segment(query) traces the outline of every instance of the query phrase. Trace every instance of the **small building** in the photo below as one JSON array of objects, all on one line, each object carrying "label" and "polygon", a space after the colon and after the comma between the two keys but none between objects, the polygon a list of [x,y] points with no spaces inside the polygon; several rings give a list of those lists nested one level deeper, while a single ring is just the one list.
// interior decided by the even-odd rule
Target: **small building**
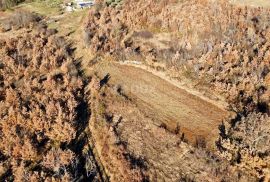
[{"label": "small building", "polygon": [[93,4],[95,4],[93,0],[85,1],[81,0],[77,0],[75,1],[76,7],[76,8],[80,9],[89,8],[93,6],[95,5]]}]

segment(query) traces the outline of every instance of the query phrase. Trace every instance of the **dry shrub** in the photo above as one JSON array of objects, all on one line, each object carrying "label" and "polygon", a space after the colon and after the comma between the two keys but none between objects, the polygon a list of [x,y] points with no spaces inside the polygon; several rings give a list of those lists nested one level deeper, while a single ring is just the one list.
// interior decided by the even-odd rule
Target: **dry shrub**
[{"label": "dry shrub", "polygon": [[245,117],[241,117],[237,123],[230,123],[233,125],[226,127],[221,127],[221,135],[217,143],[220,153],[220,155],[228,160],[234,165],[246,170],[249,173],[264,181],[269,181],[270,173],[269,167],[270,165],[270,158],[269,154],[270,150],[270,120],[268,115],[257,113],[252,113]]},{"label": "dry shrub", "polygon": [[110,7],[105,7],[99,10],[95,9],[91,9],[87,18],[85,28],[84,39],[87,45],[90,45],[90,47],[93,51],[98,52],[107,52],[111,53],[117,50],[120,50],[121,46],[121,42],[127,33],[127,29],[123,23],[117,19],[117,14],[120,12],[115,11],[114,8]]},{"label": "dry shrub", "polygon": [[65,181],[63,180],[71,181],[78,178],[89,179],[84,173],[84,164],[80,160],[85,159],[81,148],[77,146],[77,135],[81,134],[81,129],[87,123],[82,116],[88,111],[83,104],[84,85],[83,80],[78,73],[78,69],[74,63],[76,61],[71,57],[69,46],[63,38],[56,37],[49,32],[39,33],[33,31],[11,39],[1,40],[0,54],[2,62],[0,68],[0,91],[1,95],[0,110],[0,156],[0,165],[4,169],[0,176],[1,181],[46,181]]},{"label": "dry shrub", "polygon": [[51,169],[56,172],[59,172],[60,169],[64,167],[69,165],[74,159],[75,157],[73,152],[69,150],[65,151],[64,151],[60,149],[53,149],[48,152],[47,152],[46,156],[43,157],[43,163],[42,161],[43,166],[49,169]]}]

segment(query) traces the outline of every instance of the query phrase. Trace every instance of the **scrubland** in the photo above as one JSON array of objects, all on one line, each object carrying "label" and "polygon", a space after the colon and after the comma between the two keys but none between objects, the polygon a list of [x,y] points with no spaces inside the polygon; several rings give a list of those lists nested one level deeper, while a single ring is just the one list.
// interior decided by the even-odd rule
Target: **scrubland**
[{"label": "scrubland", "polygon": [[[136,1],[118,0],[98,0],[85,17],[84,11],[71,14],[63,14],[57,7],[41,6],[40,2],[22,5],[19,11],[10,12],[10,17],[1,18],[0,49],[0,181],[166,181],[270,181],[270,120],[269,116],[270,96],[269,40],[270,32],[270,10],[266,7],[238,6],[227,1],[189,0],[140,0]],[[33,7],[34,13],[26,12]],[[214,103],[227,103],[221,106]],[[200,91],[202,96],[194,95]],[[69,22],[72,17],[75,22]],[[178,84],[184,86],[179,89]]]},{"label": "scrubland", "polygon": [[269,92],[269,79],[270,75],[268,55],[269,51],[269,22],[270,12],[268,8],[258,7],[257,8],[240,6],[230,4],[226,1],[209,1],[203,0],[181,1],[125,1],[122,5],[111,7],[100,3],[98,8],[91,10],[85,25],[86,42],[92,52],[110,54],[120,61],[136,61],[158,71],[164,72],[170,77],[181,81],[188,82],[190,87],[208,92],[212,95],[216,94],[223,97],[229,105],[227,109],[236,114],[230,119],[224,120],[220,127],[220,135],[217,139],[217,155],[229,161],[232,166],[236,166],[261,180],[269,181]]},{"label": "scrubland", "polygon": [[[1,62],[0,73],[0,116],[1,120],[0,125],[0,181],[71,181],[77,179],[91,180],[98,179],[98,173],[87,142],[87,135],[84,131],[88,122],[88,107],[84,100],[84,94],[85,80],[81,76],[76,61],[72,56],[72,50],[69,45],[63,37],[59,37],[45,27],[36,26],[31,29],[26,29],[23,34],[15,35],[11,38],[1,38],[0,45]],[[13,17],[11,21],[17,21]]]}]

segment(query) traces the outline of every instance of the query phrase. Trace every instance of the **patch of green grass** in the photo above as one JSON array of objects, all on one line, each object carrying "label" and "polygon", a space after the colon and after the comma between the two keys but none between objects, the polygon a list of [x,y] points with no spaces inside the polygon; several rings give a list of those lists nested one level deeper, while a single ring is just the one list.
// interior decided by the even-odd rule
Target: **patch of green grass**
[{"label": "patch of green grass", "polygon": [[18,9],[21,9],[30,11],[35,12],[42,15],[57,15],[62,13],[61,9],[61,5],[63,1],[61,0],[38,0],[33,2],[21,4],[22,5],[17,6]]},{"label": "patch of green grass", "polygon": [[[48,27],[51,28],[57,29],[60,33],[61,31],[61,35],[64,35],[71,34],[79,29],[79,28],[77,27],[82,25],[83,18],[86,14],[87,15],[88,10],[79,10],[81,11],[76,11],[71,13],[67,13],[55,22],[55,21],[48,23]],[[71,20],[73,21],[70,21]]]},{"label": "patch of green grass", "polygon": [[48,25],[47,25],[49,29],[57,29],[59,26],[60,25],[56,22],[50,22],[52,23],[48,23]]}]

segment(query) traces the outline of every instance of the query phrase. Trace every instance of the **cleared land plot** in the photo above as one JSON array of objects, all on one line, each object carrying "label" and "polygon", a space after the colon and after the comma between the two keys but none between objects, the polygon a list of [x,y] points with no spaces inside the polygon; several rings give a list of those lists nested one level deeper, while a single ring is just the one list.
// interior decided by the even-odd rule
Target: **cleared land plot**
[{"label": "cleared land plot", "polygon": [[110,74],[109,84],[117,85],[120,84],[125,93],[133,98],[135,98],[137,106],[147,115],[157,121],[157,125],[164,124],[169,130],[173,131],[178,125],[181,131],[185,133],[186,137],[189,141],[195,142],[196,138],[205,138],[208,144],[208,146],[213,147],[215,139],[217,138],[218,132],[218,127],[224,118],[228,116],[227,112],[208,102],[203,100],[198,97],[191,94],[184,90],[179,88],[156,76],[144,70],[130,66],[126,66],[113,63],[101,63],[96,65],[94,69],[102,77],[108,74]]}]

